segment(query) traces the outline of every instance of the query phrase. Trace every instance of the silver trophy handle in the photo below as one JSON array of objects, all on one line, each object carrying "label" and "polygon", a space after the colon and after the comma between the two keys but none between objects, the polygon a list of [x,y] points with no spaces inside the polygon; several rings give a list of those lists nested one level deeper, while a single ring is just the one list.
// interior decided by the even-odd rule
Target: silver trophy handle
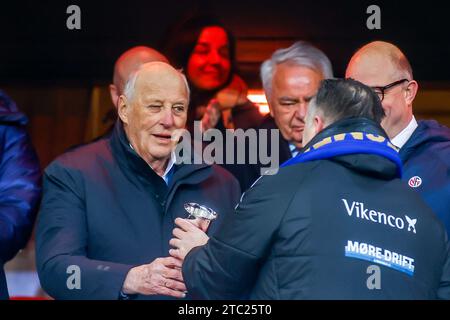
[{"label": "silver trophy handle", "polygon": [[194,203],[188,203],[184,204],[184,206],[185,210],[189,213],[188,220],[192,217],[207,220],[213,220],[217,218],[217,213],[212,209],[208,207]]}]

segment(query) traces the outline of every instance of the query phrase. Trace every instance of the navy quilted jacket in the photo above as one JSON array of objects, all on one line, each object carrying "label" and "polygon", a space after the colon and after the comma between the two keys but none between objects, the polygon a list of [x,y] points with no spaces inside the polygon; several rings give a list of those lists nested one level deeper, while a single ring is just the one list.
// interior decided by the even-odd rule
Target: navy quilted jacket
[{"label": "navy quilted jacket", "polygon": [[399,154],[404,164],[403,179],[407,182],[409,186],[421,194],[422,198],[435,213],[444,224],[448,234],[450,234],[450,129],[439,124],[435,121],[419,121],[418,126],[408,141],[400,150]]},{"label": "navy quilted jacket", "polygon": [[35,218],[41,190],[40,183],[40,169],[37,157],[24,126],[28,123],[26,116],[19,112],[15,103],[0,90],[0,299],[7,299],[8,295],[3,266],[6,262],[14,257],[19,250],[25,246],[30,236]]}]

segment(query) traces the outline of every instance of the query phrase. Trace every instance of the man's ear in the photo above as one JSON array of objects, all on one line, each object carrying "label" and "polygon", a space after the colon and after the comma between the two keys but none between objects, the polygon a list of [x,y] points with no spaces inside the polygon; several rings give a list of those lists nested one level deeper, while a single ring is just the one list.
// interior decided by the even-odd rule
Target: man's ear
[{"label": "man's ear", "polygon": [[271,117],[274,118],[274,116],[273,109],[271,105],[273,104],[269,103],[269,101],[270,100],[266,99],[268,105],[269,111]]},{"label": "man's ear", "polygon": [[113,84],[111,84],[110,83],[109,88],[111,99],[113,104],[116,108],[117,110],[118,106],[119,94],[117,87]]},{"label": "man's ear", "polygon": [[130,108],[129,103],[124,95],[120,95],[118,98],[118,104],[117,108],[118,114],[119,117],[124,124],[128,124],[128,112]]},{"label": "man's ear", "polygon": [[271,117],[274,118],[274,112],[273,114],[272,108],[269,107],[269,112]]},{"label": "man's ear", "polygon": [[418,84],[415,80],[411,80],[408,85],[405,91],[405,98],[407,105],[412,105],[418,90]]},{"label": "man's ear", "polygon": [[316,135],[324,129],[325,125],[325,124],[321,116],[319,115],[315,115],[313,120],[315,135]]}]

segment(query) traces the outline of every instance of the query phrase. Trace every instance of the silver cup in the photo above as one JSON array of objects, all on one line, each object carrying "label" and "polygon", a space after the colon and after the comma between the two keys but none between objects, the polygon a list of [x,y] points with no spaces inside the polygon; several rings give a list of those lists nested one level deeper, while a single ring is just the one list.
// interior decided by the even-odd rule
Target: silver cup
[{"label": "silver cup", "polygon": [[208,207],[195,203],[185,203],[184,206],[185,210],[189,213],[188,219],[195,219],[195,218],[212,221],[213,220],[217,218],[217,213],[212,209]]}]

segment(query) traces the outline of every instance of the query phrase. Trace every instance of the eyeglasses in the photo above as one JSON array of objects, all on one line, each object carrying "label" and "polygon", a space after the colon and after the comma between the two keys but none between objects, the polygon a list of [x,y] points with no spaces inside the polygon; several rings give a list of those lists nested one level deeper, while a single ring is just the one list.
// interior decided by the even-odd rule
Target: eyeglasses
[{"label": "eyeglasses", "polygon": [[380,99],[380,101],[384,101],[385,91],[400,84],[405,82],[409,82],[409,80],[404,78],[404,79],[399,80],[389,84],[385,86],[377,86],[371,87],[379,97]]}]

